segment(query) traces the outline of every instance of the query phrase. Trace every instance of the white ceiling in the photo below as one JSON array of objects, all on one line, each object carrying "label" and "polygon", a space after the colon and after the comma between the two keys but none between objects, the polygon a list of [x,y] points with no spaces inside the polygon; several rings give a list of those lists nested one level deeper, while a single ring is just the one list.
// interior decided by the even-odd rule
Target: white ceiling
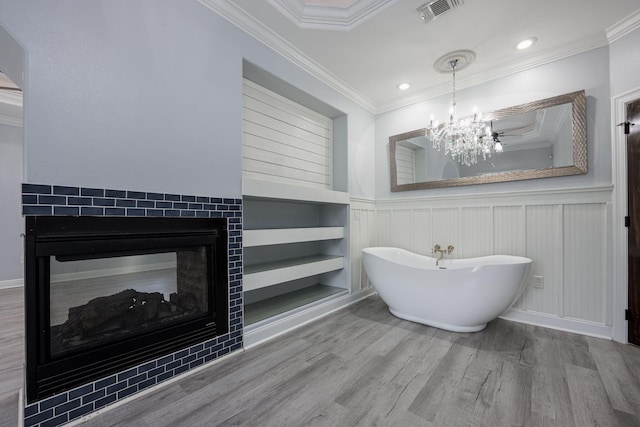
[{"label": "white ceiling", "polygon": [[[464,0],[464,4],[445,13],[428,23],[423,23],[416,9],[424,4],[426,0],[225,0],[198,0],[372,112],[380,112],[446,93],[451,90],[451,76],[433,71],[433,64],[439,57],[454,50],[469,49],[476,53],[475,62],[457,74],[459,88],[472,85],[601,46],[640,26],[640,2],[636,0]],[[513,47],[521,38],[538,37],[537,43],[528,50],[518,51]],[[313,15],[314,28],[307,28],[301,23],[306,12]],[[317,28],[330,28],[337,15],[347,23],[331,30]],[[403,93],[395,87],[402,82],[410,82],[411,88]],[[367,12],[356,16],[356,7]]]}]

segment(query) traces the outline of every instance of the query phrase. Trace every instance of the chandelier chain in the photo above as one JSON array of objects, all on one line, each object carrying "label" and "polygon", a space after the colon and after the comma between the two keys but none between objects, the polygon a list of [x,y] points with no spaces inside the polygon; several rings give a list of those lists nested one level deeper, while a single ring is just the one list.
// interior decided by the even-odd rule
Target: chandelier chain
[{"label": "chandelier chain", "polygon": [[455,113],[456,105],[456,87],[455,72],[455,68],[457,64],[458,60],[457,59],[453,59],[452,61],[451,59],[450,65],[452,69],[452,89],[453,103],[452,105]]}]

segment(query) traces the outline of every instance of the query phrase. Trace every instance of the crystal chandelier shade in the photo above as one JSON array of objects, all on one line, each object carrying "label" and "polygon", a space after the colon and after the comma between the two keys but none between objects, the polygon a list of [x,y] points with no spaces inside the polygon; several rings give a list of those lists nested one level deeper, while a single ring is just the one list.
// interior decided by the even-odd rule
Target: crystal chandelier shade
[{"label": "crystal chandelier shade", "polygon": [[432,116],[426,131],[426,136],[433,142],[433,147],[439,151],[444,150],[445,155],[449,155],[462,164],[469,166],[477,163],[481,155],[484,161],[491,156],[492,152],[502,152],[502,147],[500,142],[493,138],[491,127],[482,119],[482,115],[474,108],[473,116],[459,119],[457,115],[457,102],[456,97],[455,74],[458,59],[453,58],[449,62],[453,79],[453,88],[452,95],[453,99],[448,122],[439,125],[434,121]]}]

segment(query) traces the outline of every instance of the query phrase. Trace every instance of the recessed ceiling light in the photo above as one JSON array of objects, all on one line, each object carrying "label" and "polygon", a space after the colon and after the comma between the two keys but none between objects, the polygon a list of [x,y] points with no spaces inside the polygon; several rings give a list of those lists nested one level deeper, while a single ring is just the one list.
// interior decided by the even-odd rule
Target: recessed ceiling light
[{"label": "recessed ceiling light", "polygon": [[401,83],[397,85],[397,88],[400,90],[407,90],[410,86],[410,84],[408,83]]},{"label": "recessed ceiling light", "polygon": [[515,47],[516,49],[521,50],[526,49],[530,47],[534,44],[536,43],[537,39],[536,37],[531,37],[524,39],[516,44]]}]

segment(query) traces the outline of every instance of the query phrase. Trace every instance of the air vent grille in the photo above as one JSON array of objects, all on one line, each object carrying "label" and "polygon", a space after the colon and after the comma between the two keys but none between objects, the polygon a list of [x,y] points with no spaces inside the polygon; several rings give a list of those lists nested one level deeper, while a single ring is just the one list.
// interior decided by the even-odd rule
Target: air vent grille
[{"label": "air vent grille", "polygon": [[437,0],[425,4],[416,9],[420,14],[421,19],[425,22],[428,22],[434,19],[438,16],[450,10],[463,4],[465,0]]},{"label": "air vent grille", "polygon": [[447,0],[437,0],[429,5],[430,8],[434,15],[437,16],[451,9],[451,7],[448,3]]}]

